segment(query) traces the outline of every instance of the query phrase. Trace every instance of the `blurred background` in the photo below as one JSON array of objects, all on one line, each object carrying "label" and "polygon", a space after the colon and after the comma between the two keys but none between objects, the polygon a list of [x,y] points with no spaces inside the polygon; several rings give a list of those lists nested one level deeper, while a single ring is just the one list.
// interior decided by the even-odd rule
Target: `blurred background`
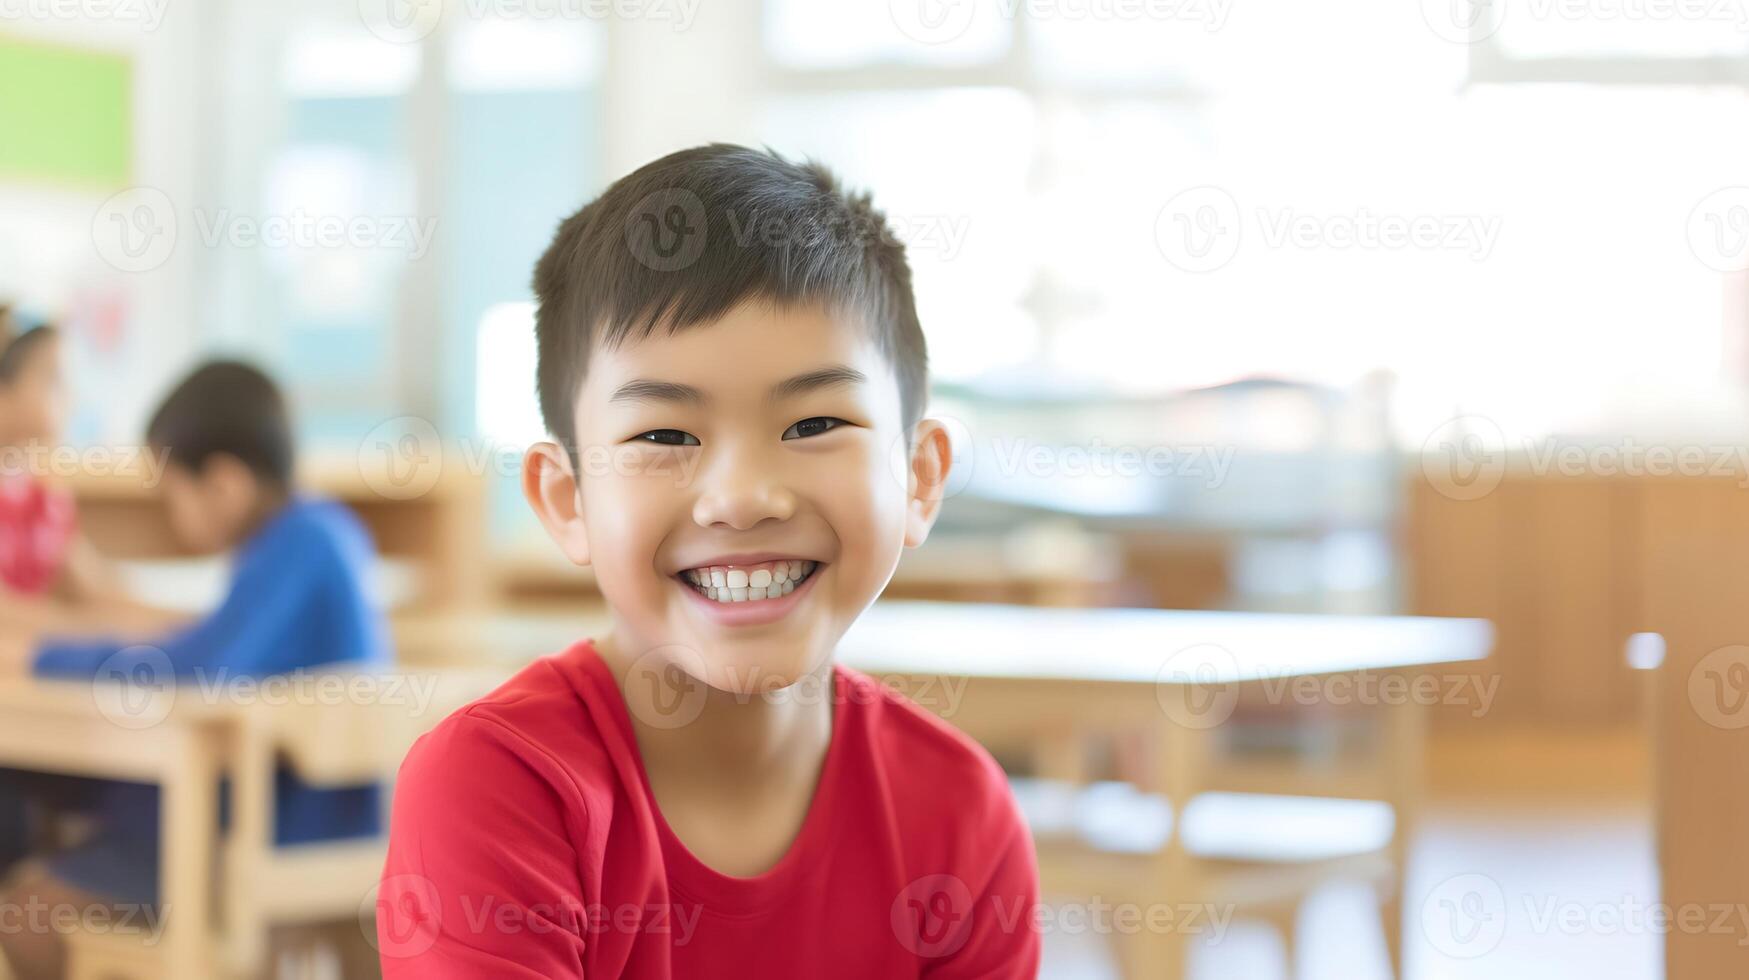
[{"label": "blurred background", "polygon": [[[272,371],[294,402],[306,481],[353,504],[376,532],[402,662],[513,668],[603,621],[593,582],[550,547],[515,489],[521,448],[543,437],[533,390],[531,266],[560,219],[644,161],[710,140],[816,157],[873,194],[909,247],[934,375],[932,413],[952,421],[959,463],[940,527],[902,566],[884,599],[1286,613],[1481,617],[1495,624],[1491,658],[1435,672],[1494,694],[1427,705],[1423,810],[1409,849],[1408,977],[1660,977],[1679,931],[1621,910],[1669,900],[1673,868],[1715,873],[1733,842],[1698,829],[1660,862],[1656,815],[1691,805],[1721,821],[1749,816],[1719,784],[1740,780],[1749,668],[1736,584],[1749,582],[1749,179],[1749,12],[1740,1],[1544,0],[1300,3],[1283,0],[458,0],[256,3],[239,0],[10,0],[0,4],[0,302],[64,328],[74,447],[131,447],[165,387],[206,355],[243,355]],[[124,566],[142,599],[194,611],[216,601],[224,565],[175,557],[136,474],[79,464],[66,474],[93,542]],[[1305,889],[1296,977],[1389,976],[1372,897],[1335,877]],[[1454,946],[1424,934],[1413,896],[1477,875],[1500,939]],[[1279,931],[1241,923],[1192,955],[1194,977],[1287,977]],[[1330,751],[1332,728],[1267,713],[1234,717],[1234,749]],[[1123,976],[1106,937],[1062,928],[1047,936],[1046,977]],[[1739,910],[1744,887],[1701,883],[1694,900]],[[1121,753],[1091,752],[1096,785],[1122,776]],[[1749,912],[1724,939],[1749,941]]]}]

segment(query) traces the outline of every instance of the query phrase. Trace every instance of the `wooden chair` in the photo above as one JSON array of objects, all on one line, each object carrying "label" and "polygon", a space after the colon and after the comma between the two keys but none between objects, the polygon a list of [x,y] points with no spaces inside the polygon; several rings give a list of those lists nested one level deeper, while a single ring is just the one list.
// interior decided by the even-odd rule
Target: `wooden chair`
[{"label": "wooden chair", "polygon": [[156,948],[145,944],[136,936],[81,932],[68,936],[69,950],[67,969],[68,980],[135,980],[139,978],[156,978],[165,976],[164,966]]},{"label": "wooden chair", "polygon": [[[1307,895],[1333,882],[1364,882],[1377,889],[1387,957],[1401,979],[1404,871],[1419,782],[1421,719],[1414,705],[1383,707],[1367,752],[1309,767],[1282,760],[1262,762],[1224,754],[1209,731],[1177,729],[1149,742],[1169,747],[1149,764],[1156,777],[1151,788],[1118,781],[1087,781],[1079,767],[1090,732],[1050,732],[1034,754],[1042,778],[1016,778],[1011,783],[1035,837],[1043,893],[1072,899],[1090,897],[1147,908],[1165,904],[1178,913],[1191,906],[1273,925],[1282,940],[1289,977],[1295,975],[1298,913]],[[1205,910],[1199,928],[1138,931],[1117,937],[1116,951],[1124,980],[1179,980],[1188,974],[1189,948],[1209,921]]]},{"label": "wooden chair", "polygon": [[[256,977],[269,972],[269,932],[291,926],[312,926],[344,920],[366,930],[363,903],[380,876],[386,853],[386,837],[275,847],[272,826],[274,774],[282,760],[308,785],[334,787],[379,782],[388,787],[412,742],[448,714],[503,682],[502,672],[445,670],[398,673],[338,674],[358,691],[377,691],[378,696],[304,698],[277,704],[254,704],[238,712],[227,767],[232,779],[233,814],[219,865],[222,948],[211,957],[225,976]],[[71,980],[156,980],[164,975],[157,952],[138,937],[78,934],[69,942]],[[394,683],[404,696],[388,697]]]},{"label": "wooden chair", "polygon": [[[1188,949],[1218,915],[1258,919],[1273,926],[1283,942],[1288,977],[1295,974],[1298,911],[1307,895],[1333,881],[1361,881],[1389,889],[1394,869],[1388,853],[1393,831],[1390,808],[1373,801],[1325,800],[1257,794],[1201,794],[1177,809],[1161,796],[1143,793],[1126,784],[1110,783],[1085,787],[1016,785],[1037,841],[1042,886],[1048,895],[1093,896],[1146,909],[1168,903],[1182,928],[1120,936],[1118,953],[1125,978],[1153,980],[1186,976]],[[1222,831],[1235,827],[1246,828],[1246,837]]]}]

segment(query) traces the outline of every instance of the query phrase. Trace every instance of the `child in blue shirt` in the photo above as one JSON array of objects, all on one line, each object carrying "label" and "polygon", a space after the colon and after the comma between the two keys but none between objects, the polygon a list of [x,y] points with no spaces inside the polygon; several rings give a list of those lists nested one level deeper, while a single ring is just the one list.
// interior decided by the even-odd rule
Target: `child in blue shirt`
[{"label": "child in blue shirt", "polygon": [[[205,554],[236,548],[233,581],[219,610],[183,630],[145,643],[117,638],[48,638],[28,653],[14,653],[36,676],[79,679],[114,678],[154,685],[172,680],[218,691],[237,678],[259,678],[324,666],[381,664],[389,658],[386,623],[367,598],[365,580],[374,555],[368,534],[354,515],[339,504],[300,496],[292,491],[293,443],[282,397],[267,376],[243,363],[213,362],[198,369],[167,398],[148,426],[147,443],[168,458],[161,489],[174,533],[188,550]],[[108,782],[83,786],[96,829],[88,841],[46,856],[43,869],[10,890],[0,902],[122,902],[149,905],[157,899],[158,790],[150,785]],[[286,769],[277,775],[274,823],[277,844],[289,844],[380,833],[378,786],[320,790],[304,786]],[[0,943],[23,976],[58,972],[60,938],[26,933],[0,936]],[[0,771],[0,811],[25,794],[16,787],[44,788],[44,778]],[[21,820],[0,812],[0,830]],[[8,842],[0,840],[0,863],[5,861]],[[65,785],[50,792],[66,802]]]}]

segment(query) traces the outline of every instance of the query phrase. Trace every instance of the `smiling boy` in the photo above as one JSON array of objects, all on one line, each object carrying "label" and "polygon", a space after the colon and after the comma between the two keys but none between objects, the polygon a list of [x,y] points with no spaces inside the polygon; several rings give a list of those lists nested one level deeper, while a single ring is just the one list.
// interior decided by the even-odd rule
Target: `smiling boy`
[{"label": "smiling boy", "polygon": [[942,424],[925,417],[927,361],[903,250],[866,196],[846,194],[822,166],[719,143],[668,155],[625,177],[562,225],[536,270],[539,393],[552,441],[525,455],[524,494],[569,560],[592,567],[611,612],[611,630],[533,665],[420,740],[402,767],[377,915],[383,966],[388,978],[1033,977],[1039,962],[1033,845],[997,764],[976,744],[871,678],[832,662],[836,643],[891,579],[903,548],[922,544],[938,512],[951,452]]}]

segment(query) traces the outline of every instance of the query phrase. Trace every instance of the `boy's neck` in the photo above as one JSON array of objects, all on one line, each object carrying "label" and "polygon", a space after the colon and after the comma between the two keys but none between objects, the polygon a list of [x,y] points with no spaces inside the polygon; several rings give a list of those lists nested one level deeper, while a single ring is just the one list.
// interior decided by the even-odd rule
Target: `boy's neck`
[{"label": "boy's neck", "polygon": [[[595,647],[612,672],[625,699],[644,766],[654,782],[661,776],[683,780],[708,791],[747,792],[766,786],[816,778],[831,738],[834,694],[831,660],[797,683],[815,685],[811,690],[827,692],[827,696],[772,697],[761,694],[736,694],[716,690],[693,678],[665,670],[656,675],[665,690],[656,690],[649,682],[628,684],[625,677],[636,654],[628,655],[620,639],[611,632],[597,641]],[[672,728],[645,723],[644,718],[659,717],[658,697],[672,705],[680,697],[695,699],[703,697],[696,719]],[[675,690],[670,683],[678,677],[687,690]]]}]

